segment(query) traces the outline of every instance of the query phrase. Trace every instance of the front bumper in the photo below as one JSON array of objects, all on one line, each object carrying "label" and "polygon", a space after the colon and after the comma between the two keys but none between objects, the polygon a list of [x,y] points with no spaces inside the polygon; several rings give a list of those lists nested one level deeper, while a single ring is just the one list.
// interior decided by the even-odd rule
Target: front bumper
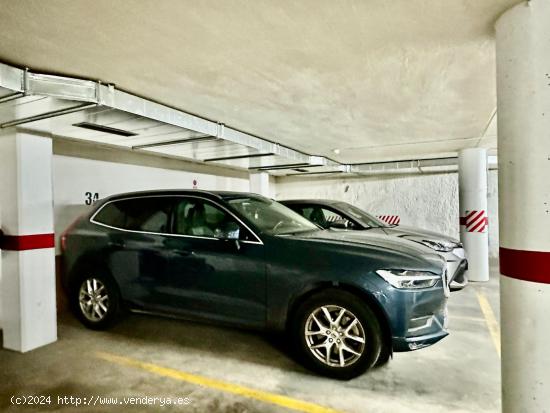
[{"label": "front bumper", "polygon": [[422,336],[407,338],[398,338],[394,337],[392,340],[393,352],[403,352],[416,350],[433,345],[442,339],[446,337],[449,333],[446,331],[441,331],[439,332]]},{"label": "front bumper", "polygon": [[413,317],[408,320],[408,328],[404,336],[392,336],[392,346],[394,352],[400,352],[416,350],[429,346],[441,340],[449,334],[447,329],[448,319],[446,304],[444,308],[434,313],[418,317]]},{"label": "front bumper", "polygon": [[465,252],[463,248],[455,248],[455,249],[447,253],[442,254],[446,261],[448,278],[450,287],[453,291],[459,290],[463,288],[468,284],[468,280],[465,273],[468,268],[468,262],[465,256]]},{"label": "front bumper", "polygon": [[443,279],[433,288],[418,290],[400,290],[387,285],[379,294],[377,298],[384,308],[390,322],[392,337],[392,347],[395,352],[409,351],[419,349],[435,343],[448,335],[447,326],[448,321],[447,312],[447,294],[443,286]]},{"label": "front bumper", "polygon": [[450,280],[450,287],[451,291],[455,291],[463,289],[468,283],[468,279],[466,275],[466,272],[468,268],[468,261],[465,259],[460,262],[453,276]]},{"label": "front bumper", "polygon": [[445,304],[445,307],[437,313],[426,316],[413,318],[409,322],[409,327],[405,337],[393,337],[392,342],[393,351],[397,352],[401,352],[417,350],[431,345],[441,340],[449,334],[447,329],[448,323],[448,312]]}]

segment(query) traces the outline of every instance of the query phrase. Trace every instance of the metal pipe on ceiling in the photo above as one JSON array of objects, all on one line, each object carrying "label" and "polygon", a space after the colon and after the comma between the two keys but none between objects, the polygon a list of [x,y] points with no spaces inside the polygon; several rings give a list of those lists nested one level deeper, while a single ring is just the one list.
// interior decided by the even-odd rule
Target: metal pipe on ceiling
[{"label": "metal pipe on ceiling", "polygon": [[272,156],[275,154],[271,153],[259,153],[255,154],[241,155],[234,156],[230,156],[214,158],[204,159],[204,162],[216,162],[230,160],[235,160],[251,158],[255,158],[268,156]]},{"label": "metal pipe on ceiling", "polygon": [[88,102],[122,111],[167,124],[183,128],[249,147],[264,153],[272,153],[298,163],[315,164],[320,161],[325,162],[321,157],[315,157],[253,135],[232,128],[218,122],[211,121],[129,93],[118,89],[113,85],[82,79],[36,73],[0,63],[0,86],[15,92],[22,92],[26,95],[38,95],[67,100]]},{"label": "metal pipe on ceiling", "polygon": [[2,103],[9,102],[9,101],[17,99],[24,96],[24,93],[22,92],[17,92],[12,94],[11,94],[0,98],[0,103]]},{"label": "metal pipe on ceiling", "polygon": [[159,142],[132,146],[132,149],[137,150],[147,149],[165,146],[175,145],[201,141],[209,141],[218,140],[218,138],[214,136],[208,135],[199,136],[188,138]]},{"label": "metal pipe on ceiling", "polygon": [[41,114],[18,119],[0,124],[0,128],[6,128],[23,124],[56,117],[80,111],[93,107],[98,106],[94,103],[86,103],[67,108],[46,112]]},{"label": "metal pipe on ceiling", "polygon": [[142,149],[188,142],[194,139],[221,139],[257,150],[261,154],[270,154],[288,159],[290,164],[251,168],[256,170],[277,171],[299,167],[310,167],[323,166],[326,172],[362,174],[409,170],[414,169],[421,172],[427,168],[440,167],[454,167],[457,163],[456,157],[384,162],[376,162],[365,164],[342,164],[322,156],[313,156],[227,126],[222,123],[209,120],[117,89],[114,85],[82,79],[35,73],[0,63],[0,87],[14,92],[0,99],[0,103],[21,97],[34,95],[88,103],[82,105],[41,114],[0,124],[4,128],[70,113],[98,105],[132,114],[166,124],[182,128],[202,134],[203,136],[189,139],[140,145],[135,145],[133,149]]}]

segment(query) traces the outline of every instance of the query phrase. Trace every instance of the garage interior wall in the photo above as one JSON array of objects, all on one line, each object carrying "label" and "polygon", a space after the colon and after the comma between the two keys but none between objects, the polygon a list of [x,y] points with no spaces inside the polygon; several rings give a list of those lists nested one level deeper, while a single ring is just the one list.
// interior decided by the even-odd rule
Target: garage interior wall
[{"label": "garage interior wall", "polygon": [[[283,177],[277,178],[275,191],[277,199],[337,199],[351,203],[375,215],[398,215],[401,219],[400,225],[413,226],[438,232],[459,238],[459,212],[458,173],[448,173],[404,175],[388,175],[382,176],[338,178],[324,178]],[[488,178],[489,251],[491,259],[498,259],[498,171],[490,169]]]}]

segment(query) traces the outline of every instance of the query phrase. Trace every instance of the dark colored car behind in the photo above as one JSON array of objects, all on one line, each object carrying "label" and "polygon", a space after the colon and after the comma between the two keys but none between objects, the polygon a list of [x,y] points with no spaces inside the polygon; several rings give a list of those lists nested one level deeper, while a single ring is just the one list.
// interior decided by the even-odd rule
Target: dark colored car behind
[{"label": "dark colored car behind", "polygon": [[457,291],[462,289],[469,283],[465,273],[468,268],[468,263],[463,245],[457,240],[442,234],[418,228],[386,223],[363,210],[346,202],[335,200],[309,199],[281,200],[280,202],[322,228],[327,228],[363,231],[397,237],[421,244],[433,250],[444,258],[447,263],[447,274],[451,290]]},{"label": "dark colored car behind", "polygon": [[384,363],[394,351],[407,351],[430,345],[446,336],[446,286],[443,280],[445,263],[442,258],[401,240],[377,235],[369,237],[336,231],[324,231],[281,204],[255,194],[179,190],[175,191],[155,191],[123,194],[100,201],[89,214],[76,221],[62,237],[65,286],[75,313],[86,326],[96,329],[106,328],[115,320],[121,307],[198,320],[210,320],[250,328],[279,331],[288,335],[305,364],[320,373],[344,379],[356,376],[374,365]]}]

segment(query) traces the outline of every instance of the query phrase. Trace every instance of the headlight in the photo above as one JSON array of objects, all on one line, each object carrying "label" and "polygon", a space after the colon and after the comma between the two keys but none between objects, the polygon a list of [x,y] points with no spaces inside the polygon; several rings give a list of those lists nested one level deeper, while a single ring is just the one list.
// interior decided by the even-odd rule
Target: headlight
[{"label": "headlight", "polygon": [[400,289],[420,289],[433,287],[442,277],[433,273],[425,271],[395,270],[378,270],[375,272],[394,287]]},{"label": "headlight", "polygon": [[432,240],[424,240],[420,241],[416,241],[436,251],[441,252],[449,252],[456,248],[456,244],[452,242],[445,241],[439,240],[438,241]]}]

